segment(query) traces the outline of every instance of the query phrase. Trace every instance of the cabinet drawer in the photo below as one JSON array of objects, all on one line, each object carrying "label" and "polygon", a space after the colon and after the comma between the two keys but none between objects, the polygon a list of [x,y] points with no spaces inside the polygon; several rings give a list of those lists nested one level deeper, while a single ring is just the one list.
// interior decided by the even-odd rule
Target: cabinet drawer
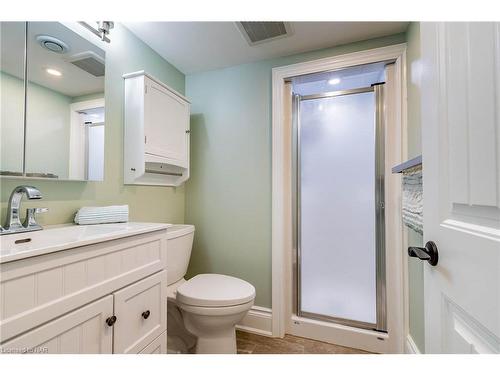
[{"label": "cabinet drawer", "polygon": [[162,271],[135,283],[114,293],[114,309],[117,320],[114,326],[114,337],[113,341],[114,353],[137,353],[166,330],[166,290],[167,284],[166,271]]},{"label": "cabinet drawer", "polygon": [[147,347],[142,350],[141,350],[139,354],[166,354],[167,352],[167,334],[168,333],[164,332],[152,342],[146,346]]},{"label": "cabinet drawer", "polygon": [[106,325],[105,319],[113,315],[113,296],[108,296],[89,304],[26,333],[1,345],[2,353],[21,353],[25,352],[29,353],[68,354],[85,354],[112,353],[112,328]]}]

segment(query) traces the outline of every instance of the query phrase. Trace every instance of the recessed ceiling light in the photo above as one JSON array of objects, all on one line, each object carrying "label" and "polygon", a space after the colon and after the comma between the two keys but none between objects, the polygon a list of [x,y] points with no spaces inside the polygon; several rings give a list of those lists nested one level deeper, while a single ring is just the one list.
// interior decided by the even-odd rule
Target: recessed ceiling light
[{"label": "recessed ceiling light", "polygon": [[327,82],[331,85],[334,85],[339,84],[341,80],[338,78],[334,78],[332,79],[331,79]]},{"label": "recessed ceiling light", "polygon": [[59,71],[55,69],[49,68],[47,68],[46,71],[48,74],[55,76],[62,76],[62,73]]}]

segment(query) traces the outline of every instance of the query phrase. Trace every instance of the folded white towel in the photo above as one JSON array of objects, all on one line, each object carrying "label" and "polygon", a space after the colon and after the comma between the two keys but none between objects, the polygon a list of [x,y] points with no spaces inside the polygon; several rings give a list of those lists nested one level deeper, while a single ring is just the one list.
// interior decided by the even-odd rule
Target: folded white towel
[{"label": "folded white towel", "polygon": [[421,167],[416,167],[403,172],[403,177],[402,184],[403,188],[402,207],[402,215],[403,223],[407,226],[422,234],[423,232],[423,196],[422,173]]},{"label": "folded white towel", "polygon": [[116,206],[90,207],[83,207],[79,209],[75,216],[74,221],[77,224],[83,225],[94,224],[113,223],[128,222],[129,209],[127,205],[118,205]]}]

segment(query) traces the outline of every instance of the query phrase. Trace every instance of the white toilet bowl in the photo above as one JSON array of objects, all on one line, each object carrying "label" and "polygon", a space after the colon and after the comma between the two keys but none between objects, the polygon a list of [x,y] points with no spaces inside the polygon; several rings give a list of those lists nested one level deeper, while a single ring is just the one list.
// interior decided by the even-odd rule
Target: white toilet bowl
[{"label": "white toilet bowl", "polygon": [[253,305],[255,296],[255,288],[246,281],[230,276],[215,274],[200,274],[187,281],[184,279],[187,269],[191,252],[194,234],[194,227],[190,225],[175,225],[167,229],[167,260],[168,266],[167,279],[168,309],[167,348],[170,353],[179,353],[192,352],[193,345],[195,353],[236,353],[235,325],[243,318]]},{"label": "white toilet bowl", "polygon": [[192,334],[197,336],[196,353],[205,354],[227,353],[226,354],[236,353],[235,325],[244,317],[253,305],[255,296],[255,288],[250,284],[240,279],[225,275],[211,274],[202,274],[194,277],[180,286],[177,291],[176,300],[177,306],[181,309],[185,328]]}]

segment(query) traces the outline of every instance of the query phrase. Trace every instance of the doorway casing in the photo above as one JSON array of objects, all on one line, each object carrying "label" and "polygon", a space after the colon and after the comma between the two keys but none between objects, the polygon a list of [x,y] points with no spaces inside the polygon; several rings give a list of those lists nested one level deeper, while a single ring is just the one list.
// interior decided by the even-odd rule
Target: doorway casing
[{"label": "doorway casing", "polygon": [[[395,45],[325,58],[276,68],[272,72],[272,228],[272,332],[274,337],[282,337],[287,333],[313,338],[376,352],[391,353],[400,353],[404,351],[404,345],[408,330],[407,256],[403,252],[405,237],[401,221],[401,184],[400,175],[391,175],[391,167],[400,163],[406,156],[406,43]],[[360,329],[327,322],[319,322],[305,318],[293,316],[292,303],[293,298],[292,271],[293,248],[292,233],[292,143],[291,102],[289,87],[285,82],[291,78],[302,75],[335,70],[382,61],[393,61],[386,95],[388,106],[386,116],[385,156],[386,186],[385,190],[387,289],[387,311],[388,333]]]}]

